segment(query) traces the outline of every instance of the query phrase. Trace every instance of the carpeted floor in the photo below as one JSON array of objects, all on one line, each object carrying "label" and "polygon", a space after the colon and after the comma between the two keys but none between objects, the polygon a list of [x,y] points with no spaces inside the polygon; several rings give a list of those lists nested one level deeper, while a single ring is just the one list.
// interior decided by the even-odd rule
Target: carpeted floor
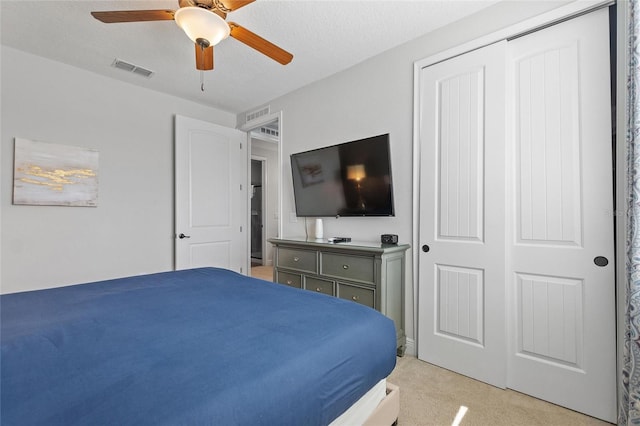
[{"label": "carpeted floor", "polygon": [[[462,406],[468,408],[459,424],[465,426],[567,426],[608,425],[610,424],[511,390],[503,390],[452,372],[422,361],[408,355],[397,359],[397,365],[388,380],[400,387],[400,414],[397,426],[447,426],[452,425]],[[272,266],[251,267],[251,276],[271,281],[273,280]]]},{"label": "carpeted floor", "polygon": [[596,425],[608,425],[610,424],[511,390],[503,390],[435,366],[410,356],[397,358],[397,366],[387,380],[400,387],[400,407],[399,426],[430,426],[451,425],[462,406],[467,407],[467,411],[459,424],[464,426],[479,425],[539,426]]}]

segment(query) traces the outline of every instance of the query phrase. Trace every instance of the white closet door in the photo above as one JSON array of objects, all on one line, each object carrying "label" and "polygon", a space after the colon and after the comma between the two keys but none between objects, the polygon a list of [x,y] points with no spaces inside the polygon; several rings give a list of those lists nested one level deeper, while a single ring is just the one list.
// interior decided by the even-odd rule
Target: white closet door
[{"label": "white closet door", "polygon": [[615,421],[615,335],[613,202],[608,13],[603,9],[508,42],[508,65],[511,84],[508,122],[514,124],[508,135],[512,148],[510,204],[508,293],[510,345],[508,387],[609,421]]},{"label": "white closet door", "polygon": [[421,152],[420,175],[420,218],[419,301],[418,358],[500,387],[506,386],[505,263],[505,163],[504,143],[505,59],[505,41],[425,68],[421,72],[420,138]]}]

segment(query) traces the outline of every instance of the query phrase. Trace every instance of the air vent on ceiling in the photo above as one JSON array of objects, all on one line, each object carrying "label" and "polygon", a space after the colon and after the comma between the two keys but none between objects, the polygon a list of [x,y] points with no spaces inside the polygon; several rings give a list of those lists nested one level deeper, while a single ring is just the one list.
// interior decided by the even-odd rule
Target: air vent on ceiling
[{"label": "air vent on ceiling", "polygon": [[247,123],[253,120],[255,120],[270,113],[270,106],[269,106],[262,108],[263,109],[253,111],[246,114],[246,121]]},{"label": "air vent on ceiling", "polygon": [[112,64],[116,68],[130,72],[147,78],[152,77],[153,71],[144,68],[116,58]]}]

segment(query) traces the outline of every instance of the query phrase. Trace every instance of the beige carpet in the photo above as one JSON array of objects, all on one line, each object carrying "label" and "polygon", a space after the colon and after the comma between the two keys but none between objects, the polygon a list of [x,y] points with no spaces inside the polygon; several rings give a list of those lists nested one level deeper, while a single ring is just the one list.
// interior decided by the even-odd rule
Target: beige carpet
[{"label": "beige carpet", "polygon": [[[466,426],[531,426],[608,425],[610,424],[511,390],[502,390],[422,361],[410,356],[397,358],[397,366],[388,379],[400,387],[400,406],[399,426],[450,426],[463,405],[467,410],[459,425]],[[273,280],[272,266],[257,266],[251,268],[251,276],[271,281]]]},{"label": "beige carpet", "polygon": [[572,425],[608,425],[610,424],[511,390],[502,390],[483,383],[421,361],[414,357],[407,356],[397,359],[397,365],[388,380],[400,387],[400,414],[398,425],[403,426],[451,425],[462,405],[468,409],[459,425],[468,425],[497,426],[502,425],[516,426],[521,425],[555,425],[559,426]]}]

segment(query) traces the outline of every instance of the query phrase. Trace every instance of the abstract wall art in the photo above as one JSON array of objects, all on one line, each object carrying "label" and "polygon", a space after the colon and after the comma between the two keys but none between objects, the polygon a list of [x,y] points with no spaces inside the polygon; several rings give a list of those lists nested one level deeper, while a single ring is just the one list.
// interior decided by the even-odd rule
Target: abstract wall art
[{"label": "abstract wall art", "polygon": [[48,143],[19,138],[15,138],[14,179],[13,204],[18,205],[93,206],[97,206],[98,186],[98,151],[87,148]]}]

